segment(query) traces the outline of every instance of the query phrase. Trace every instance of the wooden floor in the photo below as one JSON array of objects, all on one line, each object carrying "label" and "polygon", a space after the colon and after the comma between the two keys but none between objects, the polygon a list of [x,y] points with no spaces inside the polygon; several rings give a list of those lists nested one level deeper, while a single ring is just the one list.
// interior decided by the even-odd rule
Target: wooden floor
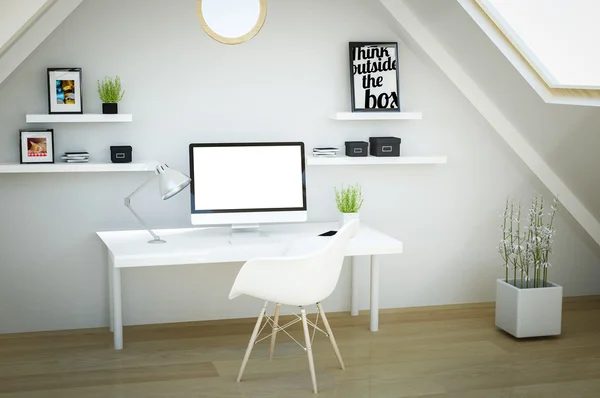
[{"label": "wooden floor", "polygon": [[[493,306],[488,304],[381,311],[379,332],[371,333],[368,329],[368,312],[356,318],[345,314],[331,314],[330,320],[347,368],[344,372],[339,368],[327,337],[316,335],[313,349],[320,397],[398,397],[475,398],[521,397],[600,398],[600,296],[565,300],[562,337],[519,341],[494,328]],[[285,336],[279,336],[274,361],[268,361],[268,340],[256,346],[241,384],[235,380],[253,324],[253,319],[186,324],[133,327],[125,328],[125,349],[120,352],[112,350],[112,336],[106,329],[14,335],[0,335],[0,397],[31,398],[121,398],[154,397],[158,398],[225,397],[313,397],[306,354]],[[298,337],[303,336],[298,323],[291,332]]]}]

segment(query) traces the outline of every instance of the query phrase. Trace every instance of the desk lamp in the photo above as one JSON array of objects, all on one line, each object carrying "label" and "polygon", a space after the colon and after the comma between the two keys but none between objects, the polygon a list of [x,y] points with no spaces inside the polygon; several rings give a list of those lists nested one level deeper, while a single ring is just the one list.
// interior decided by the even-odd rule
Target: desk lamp
[{"label": "desk lamp", "polygon": [[167,200],[179,193],[189,185],[191,180],[188,176],[178,171],[171,169],[167,164],[157,166],[155,174],[149,179],[123,200],[125,205],[152,236],[154,238],[147,243],[166,243],[166,241],[162,239],[151,230],[143,220],[131,206],[131,198],[139,191],[158,177],[159,192],[163,200]]}]

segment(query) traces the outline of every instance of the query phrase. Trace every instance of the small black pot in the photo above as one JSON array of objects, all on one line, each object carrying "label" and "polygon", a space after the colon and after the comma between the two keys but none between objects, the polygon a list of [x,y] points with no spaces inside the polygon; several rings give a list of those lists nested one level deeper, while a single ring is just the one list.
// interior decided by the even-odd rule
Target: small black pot
[{"label": "small black pot", "polygon": [[117,114],[118,112],[118,104],[116,103],[103,103],[102,106],[102,113],[105,114]]}]

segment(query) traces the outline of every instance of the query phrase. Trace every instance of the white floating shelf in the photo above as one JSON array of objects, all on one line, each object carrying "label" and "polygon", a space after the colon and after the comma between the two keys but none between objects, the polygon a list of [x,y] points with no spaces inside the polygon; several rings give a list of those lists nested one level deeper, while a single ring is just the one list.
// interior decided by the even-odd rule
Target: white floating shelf
[{"label": "white floating shelf", "polygon": [[361,157],[354,157],[340,156],[338,157],[307,157],[307,165],[312,166],[331,166],[354,165],[386,165],[433,164],[443,164],[447,163],[447,156],[417,157],[410,157],[406,156],[394,157],[377,157],[373,156]]},{"label": "white floating shelf", "polygon": [[103,123],[126,122],[132,122],[132,114],[26,114],[26,123]]},{"label": "white floating shelf", "polygon": [[418,120],[422,119],[422,112],[338,112],[330,115],[330,118],[336,120],[345,120],[349,121],[358,120]]},{"label": "white floating shelf", "polygon": [[61,173],[84,172],[139,172],[154,171],[159,162],[154,161],[139,163],[73,163],[59,162],[52,164],[0,164],[0,174],[5,173]]}]

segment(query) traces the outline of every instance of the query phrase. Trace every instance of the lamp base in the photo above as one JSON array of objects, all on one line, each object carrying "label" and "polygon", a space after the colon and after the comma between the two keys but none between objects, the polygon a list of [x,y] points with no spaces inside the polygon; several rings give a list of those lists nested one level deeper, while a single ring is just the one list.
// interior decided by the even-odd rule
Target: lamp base
[{"label": "lamp base", "polygon": [[146,243],[154,244],[163,243],[168,243],[164,240],[160,239],[152,239],[154,240],[150,240]]}]

